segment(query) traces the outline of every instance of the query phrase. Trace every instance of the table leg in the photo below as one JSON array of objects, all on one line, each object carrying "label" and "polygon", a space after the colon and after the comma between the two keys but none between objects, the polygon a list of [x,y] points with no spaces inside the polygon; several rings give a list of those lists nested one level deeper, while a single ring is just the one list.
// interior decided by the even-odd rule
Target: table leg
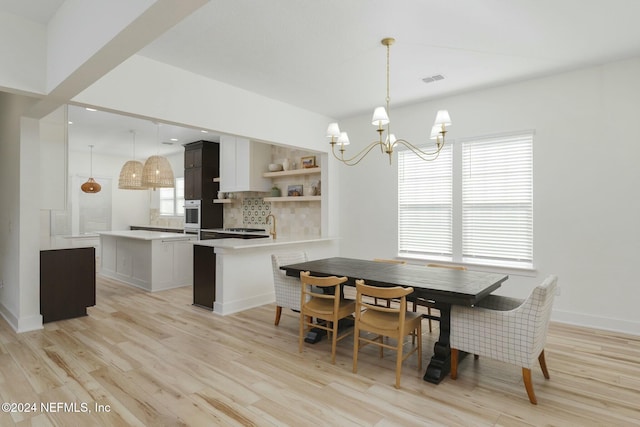
[{"label": "table leg", "polygon": [[438,340],[434,346],[434,353],[427,368],[423,378],[425,381],[436,384],[440,383],[450,371],[450,365],[451,361],[450,356],[450,312],[451,304],[435,303],[440,313],[439,329],[440,331]]}]

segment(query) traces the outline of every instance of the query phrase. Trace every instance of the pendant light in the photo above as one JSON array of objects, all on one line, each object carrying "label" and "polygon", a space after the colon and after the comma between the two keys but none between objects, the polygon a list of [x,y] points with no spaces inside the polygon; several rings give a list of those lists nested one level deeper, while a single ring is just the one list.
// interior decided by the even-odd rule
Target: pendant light
[{"label": "pendant light", "polygon": [[[159,188],[174,188],[175,184],[174,175],[170,164],[167,158],[159,155],[150,156],[146,161],[143,168],[142,183],[143,186],[154,189]],[[160,126],[158,122],[157,127],[158,150],[159,152],[160,136]]]},{"label": "pendant light", "polygon": [[97,193],[101,191],[101,185],[94,180],[92,172],[92,155],[93,145],[89,145],[90,149],[90,176],[86,183],[81,184],[81,190],[86,193]]},{"label": "pendant light", "polygon": [[133,137],[133,160],[130,160],[125,163],[120,171],[118,189],[139,190],[143,190],[148,188],[142,185],[143,170],[143,164],[139,161],[135,161],[135,149],[136,135],[135,131],[131,130],[131,133]]}]

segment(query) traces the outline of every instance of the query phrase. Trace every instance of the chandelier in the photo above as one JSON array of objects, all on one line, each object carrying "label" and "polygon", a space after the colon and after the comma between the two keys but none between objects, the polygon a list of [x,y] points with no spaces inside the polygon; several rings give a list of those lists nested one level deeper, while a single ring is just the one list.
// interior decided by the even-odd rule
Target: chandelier
[{"label": "chandelier", "polygon": [[[431,130],[430,139],[435,141],[435,150],[427,152],[422,150],[404,139],[397,139],[391,131],[389,118],[390,104],[389,86],[390,76],[389,67],[390,47],[396,40],[392,38],[383,38],[380,43],[387,47],[386,66],[386,109],[382,105],[374,109],[372,120],[372,125],[377,126],[378,140],[370,144],[351,158],[345,158],[346,147],[350,142],[346,132],[341,132],[337,123],[330,123],[327,130],[327,136],[330,140],[331,147],[333,156],[344,164],[351,166],[358,164],[374,147],[379,146],[382,153],[387,153],[391,165],[394,148],[400,144],[409,149],[423,160],[428,161],[435,160],[444,146],[445,141],[446,127],[452,124],[447,110],[441,110],[437,112],[436,118]],[[335,150],[337,144],[339,153],[338,155]]]}]

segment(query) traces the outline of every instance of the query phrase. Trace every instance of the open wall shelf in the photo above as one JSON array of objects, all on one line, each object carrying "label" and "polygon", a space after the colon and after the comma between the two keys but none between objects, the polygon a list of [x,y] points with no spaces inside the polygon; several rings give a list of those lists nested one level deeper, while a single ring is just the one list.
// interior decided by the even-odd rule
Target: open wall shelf
[{"label": "open wall shelf", "polygon": [[273,178],[291,176],[303,175],[320,174],[322,169],[319,167],[315,167],[313,168],[308,168],[291,170],[287,171],[271,172],[267,172],[262,175],[266,178]]}]

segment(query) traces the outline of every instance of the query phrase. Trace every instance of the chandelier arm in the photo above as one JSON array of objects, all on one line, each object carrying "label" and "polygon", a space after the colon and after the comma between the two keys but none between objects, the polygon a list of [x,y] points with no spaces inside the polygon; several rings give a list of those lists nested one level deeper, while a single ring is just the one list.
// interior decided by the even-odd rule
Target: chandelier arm
[{"label": "chandelier arm", "polygon": [[332,144],[332,153],[336,159],[348,166],[352,166],[356,165],[366,157],[366,156],[372,149],[378,145],[384,146],[384,143],[378,141],[374,141],[362,150],[352,157],[347,159],[344,158],[344,152],[342,152],[340,157],[336,155],[334,150],[336,144]]},{"label": "chandelier arm", "polygon": [[398,139],[394,142],[393,147],[399,144],[403,145],[409,149],[422,159],[428,161],[435,160],[439,155],[441,151],[444,146],[444,142],[438,142],[436,151],[431,152],[427,152],[423,151],[414,145],[403,139]]}]

